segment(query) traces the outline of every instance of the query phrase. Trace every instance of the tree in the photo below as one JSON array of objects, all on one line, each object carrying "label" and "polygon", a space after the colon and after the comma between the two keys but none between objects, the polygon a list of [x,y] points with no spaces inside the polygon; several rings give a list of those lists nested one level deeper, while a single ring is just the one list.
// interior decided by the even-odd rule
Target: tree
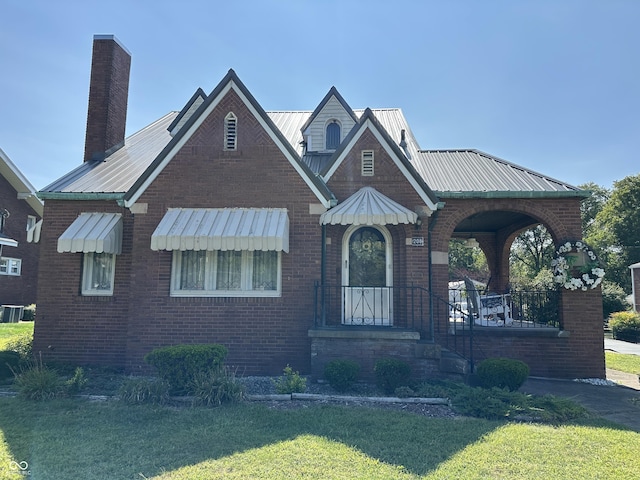
[{"label": "tree", "polygon": [[640,215],[637,210],[640,203],[640,175],[627,177],[614,183],[613,191],[604,205],[596,215],[588,231],[587,242],[598,251],[607,267],[607,279],[622,286],[628,294],[631,290],[631,284],[628,266],[640,261]]},{"label": "tree", "polygon": [[550,266],[555,252],[555,248],[552,237],[544,226],[540,224],[535,227],[524,231],[515,238],[510,251],[510,281],[512,286],[525,289],[534,288],[546,288],[553,284]]},{"label": "tree", "polygon": [[592,232],[596,216],[601,211],[611,195],[611,191],[604,187],[598,185],[593,182],[590,182],[579,186],[580,189],[590,191],[592,195],[581,202],[581,216],[582,222],[583,236],[586,240]]},{"label": "tree", "polygon": [[485,255],[479,247],[467,247],[464,240],[456,239],[452,239],[449,243],[449,281],[456,281],[461,280],[466,276],[470,276],[477,280],[486,282],[489,278],[489,272]]}]

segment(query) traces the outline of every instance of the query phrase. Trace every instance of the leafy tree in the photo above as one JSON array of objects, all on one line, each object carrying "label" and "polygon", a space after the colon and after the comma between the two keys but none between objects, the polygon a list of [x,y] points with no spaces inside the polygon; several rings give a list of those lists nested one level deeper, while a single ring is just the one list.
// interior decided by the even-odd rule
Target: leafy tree
[{"label": "leafy tree", "polygon": [[583,236],[586,240],[592,232],[596,216],[601,211],[611,195],[611,191],[604,187],[600,186],[593,182],[590,182],[585,184],[579,185],[579,188],[583,190],[587,190],[591,192],[591,196],[583,200],[581,204],[581,215],[583,232]]},{"label": "leafy tree", "polygon": [[460,239],[452,239],[449,243],[449,277],[450,281],[456,281],[461,280],[466,276],[472,277],[477,280],[486,282],[489,278],[489,271],[485,255],[479,247],[469,247],[465,245],[465,241]]},{"label": "leafy tree", "polygon": [[518,287],[524,289],[550,288],[553,284],[550,265],[555,253],[555,247],[552,237],[544,226],[540,224],[533,228],[526,230],[515,238],[510,251],[510,281],[513,287]]},{"label": "leafy tree", "polygon": [[637,211],[640,204],[640,175],[627,177],[614,183],[613,191],[601,210],[597,213],[588,231],[587,242],[596,249],[607,266],[607,279],[621,285],[628,294],[631,290],[631,284],[628,266],[640,261],[640,216]]}]

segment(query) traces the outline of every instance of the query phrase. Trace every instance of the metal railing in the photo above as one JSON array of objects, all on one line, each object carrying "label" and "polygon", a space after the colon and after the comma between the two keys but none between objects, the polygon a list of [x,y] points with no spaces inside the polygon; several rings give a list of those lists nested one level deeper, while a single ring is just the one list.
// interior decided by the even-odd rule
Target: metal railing
[{"label": "metal railing", "polygon": [[422,338],[433,339],[433,330],[429,313],[430,294],[425,288],[414,286],[367,287],[323,285],[317,283],[315,287],[314,312],[314,323],[316,327],[347,326],[389,327],[410,329],[420,331]]}]

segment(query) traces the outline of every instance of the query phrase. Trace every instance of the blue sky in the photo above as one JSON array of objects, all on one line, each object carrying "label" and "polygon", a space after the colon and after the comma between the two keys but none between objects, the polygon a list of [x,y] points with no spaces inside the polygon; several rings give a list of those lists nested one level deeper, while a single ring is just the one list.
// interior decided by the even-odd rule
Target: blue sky
[{"label": "blue sky", "polygon": [[330,88],[335,86],[352,108],[401,107],[422,149],[473,148],[575,185],[591,182],[610,188],[615,180],[640,173],[636,144],[640,136],[640,0],[443,0],[439,1],[317,0],[184,1],[2,0],[0,7],[0,146],[38,190],[82,163],[93,34],[114,34],[132,54],[127,130],[128,136],[171,110],[180,110],[198,87],[209,93],[232,67],[265,110],[313,110]]}]

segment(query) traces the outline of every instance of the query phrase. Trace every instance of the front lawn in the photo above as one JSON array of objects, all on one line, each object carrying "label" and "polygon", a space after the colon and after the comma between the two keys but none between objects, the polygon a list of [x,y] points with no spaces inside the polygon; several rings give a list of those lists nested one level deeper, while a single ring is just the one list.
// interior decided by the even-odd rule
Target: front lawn
[{"label": "front lawn", "polygon": [[612,369],[628,373],[640,375],[640,355],[623,354],[612,352],[605,352],[606,367]]},{"label": "front lawn", "polygon": [[24,334],[30,333],[33,334],[34,322],[20,322],[16,323],[0,323],[0,351],[5,349],[5,347],[11,340]]},{"label": "front lawn", "polygon": [[62,399],[40,403],[11,398],[0,398],[0,478],[17,479],[26,477],[9,469],[25,461],[33,478],[44,479],[130,479],[139,478],[176,479],[401,479],[517,479],[544,478],[563,479],[592,478],[607,479],[634,478],[640,456],[640,434],[597,421],[571,425],[553,426],[462,418],[455,419],[433,418],[389,410],[319,405],[291,410],[270,409],[265,405],[248,403],[212,408],[186,408],[130,406],[114,401],[96,403],[75,399]]}]

